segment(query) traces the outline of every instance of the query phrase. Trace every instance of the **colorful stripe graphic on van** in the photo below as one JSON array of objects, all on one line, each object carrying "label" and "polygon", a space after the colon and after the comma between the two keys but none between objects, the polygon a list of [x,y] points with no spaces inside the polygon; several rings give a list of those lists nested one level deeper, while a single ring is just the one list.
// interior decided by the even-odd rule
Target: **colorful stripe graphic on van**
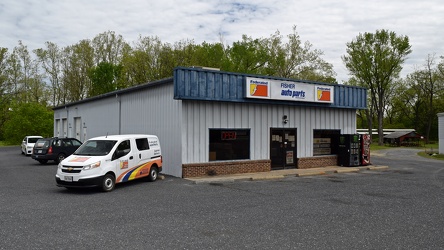
[{"label": "colorful stripe graphic on van", "polygon": [[151,161],[147,163],[137,166],[124,172],[121,175],[120,174],[116,180],[116,183],[129,181],[135,179],[148,176],[151,166],[155,163],[159,166],[161,166],[161,161],[159,160],[154,160],[156,161]]},{"label": "colorful stripe graphic on van", "polygon": [[146,176],[149,172],[150,167],[152,163],[150,162],[151,163],[146,163],[144,164],[128,170],[123,173],[117,178],[116,183],[120,182],[124,182],[138,178],[144,176]]}]

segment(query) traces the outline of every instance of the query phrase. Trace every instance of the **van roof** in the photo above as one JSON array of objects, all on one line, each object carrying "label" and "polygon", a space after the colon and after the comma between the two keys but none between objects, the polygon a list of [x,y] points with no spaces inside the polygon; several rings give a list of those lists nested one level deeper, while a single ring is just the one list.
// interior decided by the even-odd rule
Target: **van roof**
[{"label": "van roof", "polygon": [[91,140],[118,140],[134,138],[154,137],[156,138],[158,137],[154,135],[142,134],[126,134],[122,135],[113,135],[101,136],[88,139]]}]

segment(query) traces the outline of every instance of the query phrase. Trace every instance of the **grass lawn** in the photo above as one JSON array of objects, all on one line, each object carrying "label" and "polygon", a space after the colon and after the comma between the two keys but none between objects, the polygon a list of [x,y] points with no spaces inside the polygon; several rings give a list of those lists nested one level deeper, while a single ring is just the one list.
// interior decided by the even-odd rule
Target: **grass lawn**
[{"label": "grass lawn", "polygon": [[16,145],[12,145],[8,144],[3,141],[0,141],[0,147],[5,146],[18,146]]}]

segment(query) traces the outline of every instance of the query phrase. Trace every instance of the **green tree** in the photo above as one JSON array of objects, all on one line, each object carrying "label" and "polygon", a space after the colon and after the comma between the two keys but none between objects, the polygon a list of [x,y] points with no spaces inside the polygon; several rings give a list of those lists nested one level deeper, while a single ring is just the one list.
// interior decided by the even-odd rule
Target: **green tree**
[{"label": "green tree", "polygon": [[9,81],[8,68],[8,59],[9,57],[7,48],[0,48],[0,138],[3,139],[3,128],[4,124],[8,118],[8,111],[12,98],[11,94],[12,90],[11,82]]},{"label": "green tree", "polygon": [[61,104],[64,86],[63,86],[61,81],[62,75],[62,52],[56,44],[50,42],[46,42],[46,49],[37,49],[34,51],[40,63],[43,70],[48,77],[51,85],[51,95],[50,93],[51,98],[47,101],[56,107]]},{"label": "green tree", "polygon": [[259,73],[287,78],[292,78],[333,83],[337,83],[335,78],[336,74],[333,69],[333,65],[322,59],[323,52],[321,50],[313,49],[311,43],[307,41],[303,43],[299,35],[296,30],[296,26],[293,27],[293,33],[289,34],[287,37],[288,42],[283,42],[283,36],[278,31],[267,40],[267,48],[269,52],[268,58],[268,62],[265,67],[265,71]]},{"label": "green tree", "polygon": [[385,127],[396,128],[412,128],[418,131],[418,127],[415,122],[419,118],[417,117],[418,97],[417,92],[409,87],[409,82],[408,77],[404,79],[400,79],[397,83],[393,89],[394,94],[390,96],[388,103],[386,112],[386,116],[384,124]]},{"label": "green tree", "polygon": [[89,70],[94,66],[94,51],[89,40],[82,40],[77,44],[64,48],[63,52],[62,65],[63,78],[62,79],[64,88],[63,99],[61,103],[78,101],[86,98],[91,87],[91,82],[88,75]]},{"label": "green tree", "polygon": [[120,64],[122,59],[123,54],[129,49],[129,45],[125,41],[121,35],[116,35],[114,31],[106,31],[108,32],[101,33],[94,37],[91,43],[91,45],[94,50],[94,61],[96,65],[100,64],[101,62],[105,62],[110,63],[116,65]]},{"label": "green tree", "polygon": [[440,111],[438,104],[441,97],[444,91],[444,77],[440,74],[439,65],[436,65],[435,56],[429,54],[424,64],[422,69],[416,70],[412,73],[408,75],[408,81],[411,92],[415,93],[415,105],[413,110],[417,113],[414,118],[418,128],[422,131],[425,136],[426,142],[429,143],[430,135],[433,125],[437,126],[437,118],[436,114]]},{"label": "green tree", "polygon": [[159,79],[161,78],[160,69],[162,67],[161,56],[164,46],[161,41],[158,37],[143,37],[139,36],[138,40],[135,42],[135,46],[130,50],[126,51],[123,55],[122,62],[122,78],[124,79],[128,86],[132,86],[143,83]]},{"label": "green tree", "polygon": [[[402,69],[402,65],[406,58],[411,52],[411,47],[407,36],[399,36],[394,32],[390,32],[386,30],[377,30],[376,33],[368,33],[360,34],[351,42],[347,43],[346,48],[347,55],[342,56],[343,61],[350,74],[355,77],[362,86],[367,87],[370,92],[371,104],[375,109],[377,115],[378,129],[379,145],[383,145],[383,123],[384,113],[387,103],[387,95],[392,87],[394,80],[398,78],[399,74]],[[369,121],[373,118],[369,117]]]},{"label": "green tree", "polygon": [[241,41],[234,42],[234,43],[226,49],[227,57],[230,63],[226,67],[224,70],[228,71],[237,72],[257,74],[267,63],[269,60],[269,56],[267,48],[267,40],[262,38],[260,39],[254,39],[243,34]]},{"label": "green tree", "polygon": [[16,73],[18,77],[16,80],[19,81],[15,84],[19,87],[17,88],[20,100],[24,102],[30,102],[32,97],[30,96],[31,92],[39,91],[32,88],[40,88],[41,86],[38,82],[40,78],[37,73],[38,69],[37,68],[38,65],[33,61],[27,47],[20,40],[18,45],[13,50],[13,54],[17,64]]},{"label": "green tree", "polygon": [[92,68],[89,72],[89,76],[91,80],[92,85],[89,93],[89,97],[95,96],[109,92],[114,91],[123,87],[118,85],[118,80],[120,77],[122,67],[119,65],[114,65],[110,63],[106,62],[100,62],[97,66]]},{"label": "green tree", "polygon": [[201,45],[196,45],[193,52],[194,54],[193,58],[194,60],[190,66],[202,66],[214,68],[224,69],[227,64],[227,59],[225,49],[223,43],[217,43],[211,44],[204,41]]},{"label": "green tree", "polygon": [[19,144],[23,137],[27,135],[40,135],[44,137],[49,137],[53,136],[53,111],[45,106],[38,103],[28,102],[30,103],[17,103],[11,106],[11,108],[9,111],[9,120],[6,121],[4,125],[4,135],[5,141],[11,144]]}]

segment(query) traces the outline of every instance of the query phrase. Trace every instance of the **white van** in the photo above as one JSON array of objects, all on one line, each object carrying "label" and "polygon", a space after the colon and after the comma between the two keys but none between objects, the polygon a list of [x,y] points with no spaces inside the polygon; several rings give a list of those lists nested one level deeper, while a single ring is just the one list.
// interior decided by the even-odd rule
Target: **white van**
[{"label": "white van", "polygon": [[55,178],[58,186],[69,188],[84,187],[101,187],[104,192],[112,191],[117,183],[124,182],[140,178],[145,177],[150,181],[155,181],[162,170],[162,159],[160,143],[157,136],[153,135],[132,135],[117,135],[103,136],[89,139],[71,155],[59,163]]}]

